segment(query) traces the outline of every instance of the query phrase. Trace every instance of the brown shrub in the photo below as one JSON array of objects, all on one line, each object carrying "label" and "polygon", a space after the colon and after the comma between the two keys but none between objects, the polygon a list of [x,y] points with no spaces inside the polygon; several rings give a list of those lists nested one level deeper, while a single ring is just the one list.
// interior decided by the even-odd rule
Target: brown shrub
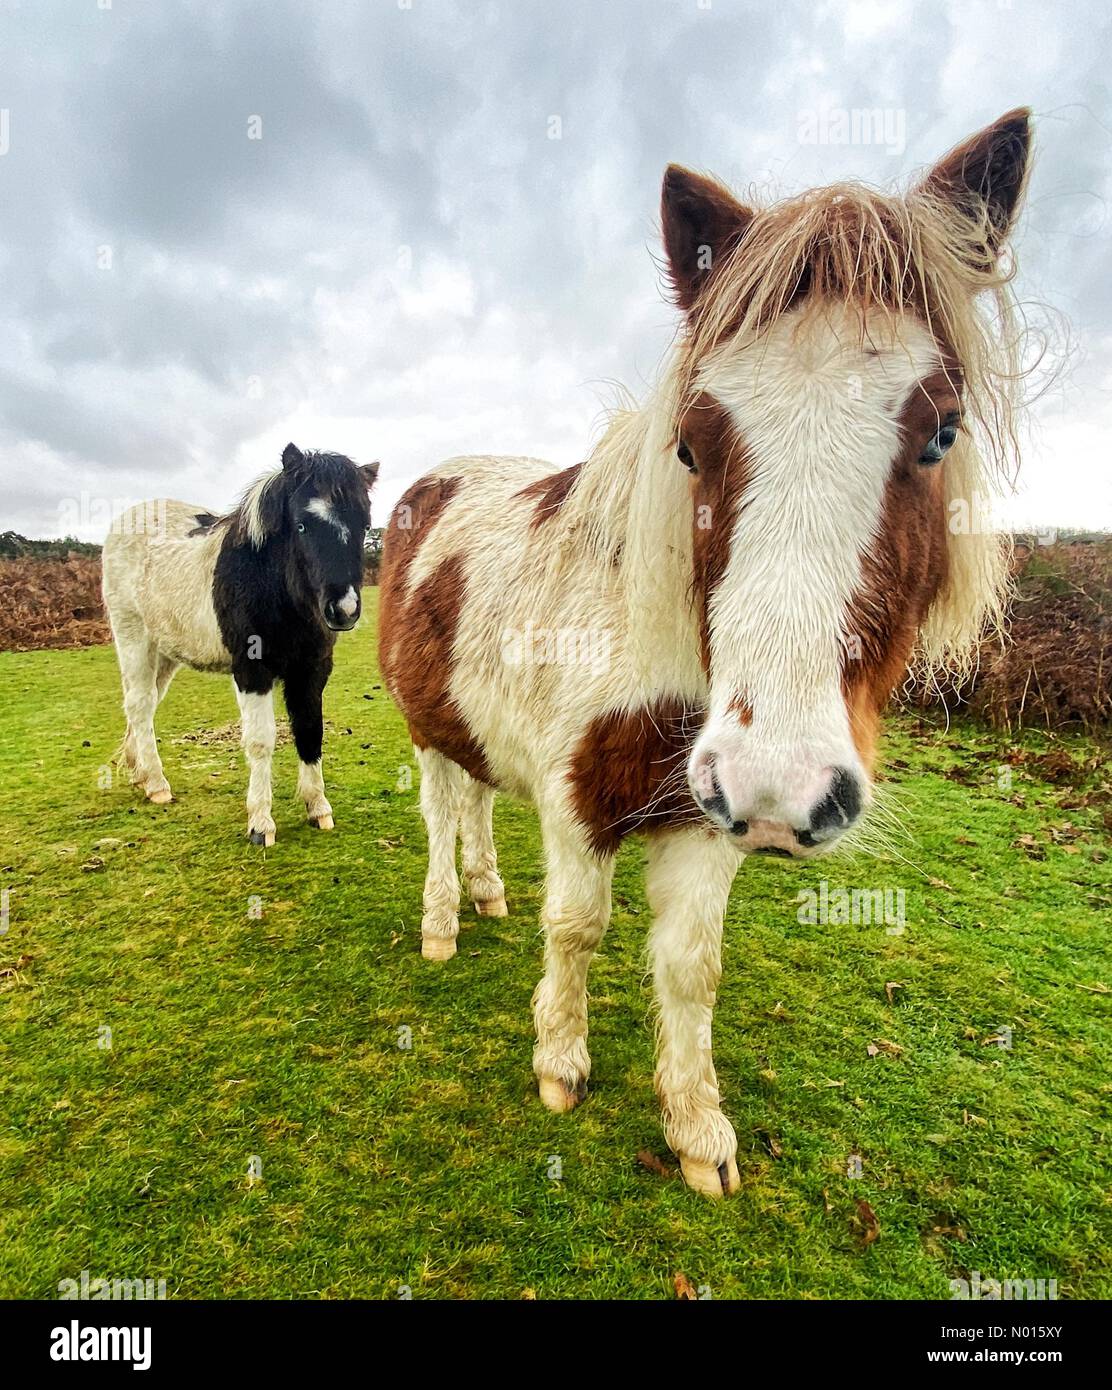
[{"label": "brown shrub", "polygon": [[[907,695],[908,702],[921,708],[944,700],[950,708],[965,708],[995,726],[1010,729],[1032,726],[1105,730],[1112,724],[1112,537],[1082,543],[1064,543],[1048,547],[1018,545],[1007,644],[985,643],[977,673],[958,690],[913,685]],[[0,558],[0,651],[79,647],[111,640],[101,601],[99,557],[70,554],[66,559]],[[366,582],[376,581],[373,555],[367,566]]]},{"label": "brown shrub", "polygon": [[914,687],[910,702],[923,706],[943,701],[951,708],[964,707],[995,727],[1011,730],[1033,726],[1083,729],[1092,733],[1112,725],[1112,537],[1081,543],[1061,543],[1050,547],[1016,544],[1015,591],[1010,605],[1007,642],[985,642],[976,673],[956,691]]},{"label": "brown shrub", "polygon": [[45,648],[74,648],[106,642],[111,638],[101,599],[100,557],[72,555],[62,560],[25,557],[0,559],[0,650],[24,651]]}]

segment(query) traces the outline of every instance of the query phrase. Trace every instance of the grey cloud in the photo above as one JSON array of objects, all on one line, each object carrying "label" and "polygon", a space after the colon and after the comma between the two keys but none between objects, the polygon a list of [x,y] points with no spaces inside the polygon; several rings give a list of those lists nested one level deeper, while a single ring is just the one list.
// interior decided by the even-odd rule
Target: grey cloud
[{"label": "grey cloud", "polygon": [[[659,176],[670,159],[715,171],[739,186],[769,178],[789,189],[848,175],[880,180],[907,173],[1018,100],[1047,111],[1023,246],[1025,285],[1074,314],[1096,380],[1109,364],[1107,92],[1100,37],[1108,28],[1097,0],[1057,17],[1028,4],[910,5],[890,24],[876,7],[649,1],[469,4],[414,0],[412,7],[275,0],[215,6],[198,1],[171,5],[8,6],[0,12],[0,106],[11,109],[11,149],[1,159],[0,458],[21,460],[45,450],[57,465],[6,490],[4,525],[49,530],[60,490],[85,484],[110,495],[208,489],[220,505],[266,463],[275,438],[299,419],[318,420],[371,456],[392,445],[381,485],[385,502],[440,449],[516,447],[566,460],[582,455],[609,380],[647,381],[676,326],[653,267]],[[872,146],[799,144],[799,111],[828,105],[897,107],[907,115],[907,148],[896,158]],[[262,140],[247,139],[249,116],[262,117]],[[111,247],[111,270],[97,265],[101,246]],[[561,139],[549,139],[550,117],[561,119]]]}]

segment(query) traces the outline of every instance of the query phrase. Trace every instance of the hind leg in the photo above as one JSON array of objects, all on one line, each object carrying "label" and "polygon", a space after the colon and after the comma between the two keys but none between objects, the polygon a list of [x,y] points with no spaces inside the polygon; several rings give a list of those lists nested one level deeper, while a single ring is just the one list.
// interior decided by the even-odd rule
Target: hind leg
[{"label": "hind leg", "polygon": [[156,697],[158,704],[162,701],[176,672],[181,664],[160,653],[158,657],[156,673]]},{"label": "hind leg", "polygon": [[[155,683],[155,709],[161,703],[172,680],[180,664],[159,653],[156,660]],[[123,751],[124,761],[134,769],[138,767],[138,757],[129,727],[129,732],[125,738]],[[148,783],[147,793],[152,802],[161,804],[172,800],[172,794],[163,775],[164,787],[152,789]],[[155,746],[155,757],[158,758],[156,741]],[[159,760],[158,767],[161,772],[161,764]]]},{"label": "hind leg", "polygon": [[497,917],[507,916],[504,886],[497,870],[497,860],[492,828],[494,790],[469,777],[464,786],[462,794],[461,829],[463,868],[470,896],[479,915]]},{"label": "hind leg", "polygon": [[154,716],[159,697],[160,656],[140,623],[114,625],[114,633],[122,680],[127,728],[122,750],[123,761],[131,770],[133,782],[143,789],[148,799],[158,805],[172,801],[172,793],[163,771],[154,734]]},{"label": "hind leg", "polygon": [[427,960],[442,961],[454,956],[459,926],[458,915],[460,891],[456,868],[456,844],[460,815],[464,773],[457,765],[431,748],[414,748],[421,771],[420,804],[428,835],[429,857],[423,897],[422,936],[422,954]]}]

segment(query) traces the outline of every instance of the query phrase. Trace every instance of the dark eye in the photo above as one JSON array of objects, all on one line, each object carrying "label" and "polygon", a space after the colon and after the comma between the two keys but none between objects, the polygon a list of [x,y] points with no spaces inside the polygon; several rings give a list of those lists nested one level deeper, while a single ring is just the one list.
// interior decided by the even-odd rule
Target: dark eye
[{"label": "dark eye", "polygon": [[935,435],[926,446],[918,461],[921,465],[928,466],[937,464],[954,443],[958,433],[959,421],[955,418],[949,419],[938,429]]},{"label": "dark eye", "polygon": [[302,533],[306,530],[304,522],[297,522],[297,528],[298,532]]},{"label": "dark eye", "polygon": [[693,456],[685,441],[681,439],[678,443],[677,448],[677,455],[682,464],[692,473],[697,473],[697,467]]}]

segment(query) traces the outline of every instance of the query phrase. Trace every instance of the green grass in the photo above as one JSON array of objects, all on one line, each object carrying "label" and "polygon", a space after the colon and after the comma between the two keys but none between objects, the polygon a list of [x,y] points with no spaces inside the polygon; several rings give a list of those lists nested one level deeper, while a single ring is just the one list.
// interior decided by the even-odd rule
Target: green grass
[{"label": "green grass", "polygon": [[[533,1095],[529,998],[539,972],[540,845],[532,809],[499,801],[495,828],[512,915],[506,920],[465,919],[458,956],[445,967],[423,963],[417,950],[425,840],[413,788],[397,789],[412,752],[375,669],[372,616],[340,648],[327,699],[326,771],[338,829],[328,836],[304,824],[290,745],[276,755],[278,845],[265,852],[243,838],[245,774],[230,726],[236,712],[228,681],[182,672],[160,713],[161,748],[177,802],[151,808],[122,781],[98,785],[122,727],[112,649],[0,656],[0,746],[3,750],[2,881],[12,892],[0,954],[0,1295],[51,1297],[66,1277],[165,1278],[169,1297],[399,1297],[470,1297],[669,1298],[677,1271],[716,1297],[946,1298],[949,1280],[975,1268],[986,1278],[1056,1278],[1060,1297],[1112,1297],[1108,1147],[1110,873],[1100,822],[1108,791],[1090,742],[1029,736],[1017,744],[965,725],[939,732],[906,715],[893,718],[887,743],[892,783],[911,834],[894,855],[796,866],[755,860],[742,869],[731,903],[714,1042],[725,1107],[739,1132],[742,1192],[714,1205],[637,1161],[639,1149],[664,1155],[652,1085],[650,993],[641,956],[647,925],[637,842],[621,852],[613,923],[591,971],[591,1097],[570,1117],[548,1115]],[[800,924],[796,894],[825,876],[832,886],[906,890],[906,927]],[[875,1209],[880,1237],[865,1242],[856,1199]],[[262,1182],[247,1180],[252,1155],[262,1159]],[[1009,1027],[1012,1048],[985,1041]]]}]

